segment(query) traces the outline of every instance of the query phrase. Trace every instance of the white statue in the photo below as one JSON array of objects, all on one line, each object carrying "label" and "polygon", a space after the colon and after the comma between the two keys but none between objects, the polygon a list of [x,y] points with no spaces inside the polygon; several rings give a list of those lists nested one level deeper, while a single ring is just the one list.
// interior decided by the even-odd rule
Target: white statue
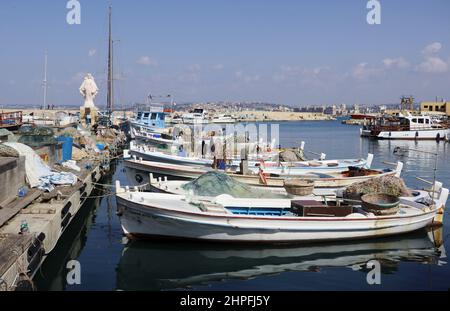
[{"label": "white statue", "polygon": [[94,103],[94,99],[98,93],[98,88],[94,80],[93,76],[89,73],[88,73],[79,89],[81,94],[85,100],[84,105],[85,108],[93,108],[95,107]]}]

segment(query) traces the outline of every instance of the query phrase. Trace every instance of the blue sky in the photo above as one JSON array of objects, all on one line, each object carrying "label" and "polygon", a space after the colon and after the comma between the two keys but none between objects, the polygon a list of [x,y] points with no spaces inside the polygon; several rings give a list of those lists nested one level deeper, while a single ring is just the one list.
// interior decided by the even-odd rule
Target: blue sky
[{"label": "blue sky", "polygon": [[49,57],[49,102],[56,105],[74,105],[82,102],[78,89],[86,72],[93,73],[101,90],[96,101],[100,107],[106,102],[105,81],[107,46],[107,6],[112,3],[114,23],[115,55],[117,86],[116,101],[126,105],[143,100],[149,92],[156,94],[173,94],[178,102],[231,100],[236,101],[264,101],[297,106],[327,104],[381,104],[397,102],[402,94],[412,94],[419,100],[432,100],[437,96],[450,99],[450,0],[411,0],[381,1],[382,9],[381,25],[368,25],[366,21],[366,0],[333,1],[329,0],[277,0],[148,0],[81,0],[81,25],[67,25],[66,20],[66,0],[2,0],[0,4],[0,106],[17,105],[40,106],[42,99],[43,58],[47,49]]}]

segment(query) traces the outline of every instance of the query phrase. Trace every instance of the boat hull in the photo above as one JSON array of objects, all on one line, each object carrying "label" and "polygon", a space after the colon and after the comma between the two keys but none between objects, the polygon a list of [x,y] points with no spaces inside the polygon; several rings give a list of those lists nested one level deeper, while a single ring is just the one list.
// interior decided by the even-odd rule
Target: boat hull
[{"label": "boat hull", "polygon": [[366,137],[378,139],[399,140],[445,140],[450,134],[450,130],[446,129],[432,129],[430,130],[406,131],[394,131],[390,132],[388,131],[382,131],[376,132],[369,130],[361,130],[361,136]]},{"label": "boat hull", "polygon": [[286,217],[261,217],[206,213],[202,214],[170,210],[137,203],[123,198],[126,194],[117,196],[117,201],[122,228],[127,236],[136,238],[149,237],[178,238],[211,241],[234,242],[269,243],[288,243],[311,242],[371,238],[406,233],[421,229],[432,223],[436,210],[406,216],[350,218]]}]

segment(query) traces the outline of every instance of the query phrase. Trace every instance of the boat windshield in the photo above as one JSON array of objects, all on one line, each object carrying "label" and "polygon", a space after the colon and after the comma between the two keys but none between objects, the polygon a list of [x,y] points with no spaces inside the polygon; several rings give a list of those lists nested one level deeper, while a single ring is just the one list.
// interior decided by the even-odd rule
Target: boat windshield
[{"label": "boat windshield", "polygon": [[198,178],[182,186],[183,189],[187,191],[192,191],[194,195],[199,196],[215,197],[224,194],[230,195],[236,198],[284,198],[284,196],[280,194],[275,194],[268,191],[260,190],[235,180],[226,174],[217,172],[209,172],[204,174]]}]

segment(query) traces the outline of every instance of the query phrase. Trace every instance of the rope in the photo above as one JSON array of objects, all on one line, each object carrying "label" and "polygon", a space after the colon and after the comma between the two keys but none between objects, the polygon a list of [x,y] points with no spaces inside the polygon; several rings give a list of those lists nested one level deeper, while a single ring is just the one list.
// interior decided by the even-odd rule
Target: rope
[{"label": "rope", "polygon": [[104,195],[92,196],[82,197],[82,199],[88,199],[103,198],[113,196],[116,194],[114,193],[109,193]]}]

